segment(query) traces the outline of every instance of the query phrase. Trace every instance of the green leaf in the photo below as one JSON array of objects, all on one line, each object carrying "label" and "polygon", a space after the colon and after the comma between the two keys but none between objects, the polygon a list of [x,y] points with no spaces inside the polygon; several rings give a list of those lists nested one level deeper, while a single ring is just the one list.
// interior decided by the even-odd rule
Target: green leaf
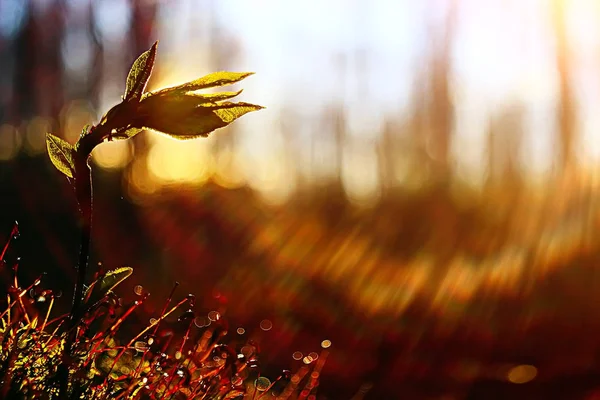
[{"label": "green leaf", "polygon": [[235,103],[211,103],[203,102],[195,96],[184,96],[162,95],[160,96],[151,96],[143,99],[140,105],[140,114],[144,116],[138,123],[143,127],[158,131],[178,139],[189,139],[208,136],[212,131],[226,126],[241,116],[249,112],[259,110],[264,107],[243,102]]},{"label": "green leaf", "polygon": [[152,71],[155,60],[158,42],[157,40],[150,49],[140,55],[133,64],[127,77],[126,85],[126,89],[124,97],[124,102],[133,99],[140,99],[146,86]]},{"label": "green leaf", "polygon": [[93,305],[105,297],[108,292],[112,290],[132,274],[133,270],[131,267],[123,267],[110,271],[109,271],[101,276],[89,286],[84,295],[84,302],[90,305]]},{"label": "green leaf", "polygon": [[236,92],[222,92],[203,94],[192,92],[185,95],[190,96],[203,102],[212,103],[216,103],[216,102],[230,99],[239,95],[243,90],[240,90]]},{"label": "green leaf", "polygon": [[222,71],[218,72],[212,73],[187,83],[173,87],[162,89],[156,92],[146,94],[149,96],[163,93],[182,94],[208,88],[230,85],[238,82],[255,73],[252,72],[233,72]]},{"label": "green leaf", "polygon": [[248,103],[241,102],[235,103],[228,102],[224,102],[215,107],[213,106],[215,114],[219,116],[225,123],[229,124],[238,118],[250,112],[259,110],[264,108],[264,107]]},{"label": "green leaf", "polygon": [[46,133],[46,141],[48,153],[51,161],[57,169],[68,177],[73,178],[75,168],[74,159],[74,151],[73,146],[64,140],[50,133]]}]

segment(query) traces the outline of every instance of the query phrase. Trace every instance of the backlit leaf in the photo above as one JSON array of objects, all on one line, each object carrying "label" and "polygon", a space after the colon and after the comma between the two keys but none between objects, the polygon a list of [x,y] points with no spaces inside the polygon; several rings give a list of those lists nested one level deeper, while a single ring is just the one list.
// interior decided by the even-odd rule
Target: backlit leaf
[{"label": "backlit leaf", "polygon": [[90,305],[94,304],[106,296],[107,293],[112,290],[132,274],[133,270],[131,267],[122,267],[108,272],[101,276],[89,286],[84,295],[84,301]]},{"label": "backlit leaf", "polygon": [[75,169],[74,162],[74,151],[73,146],[64,140],[50,133],[46,133],[46,141],[48,153],[51,161],[55,167],[69,178],[73,178],[73,173]]},{"label": "backlit leaf", "polygon": [[230,99],[239,95],[243,90],[240,90],[236,92],[222,92],[203,94],[191,92],[185,95],[190,96],[204,102],[216,103],[216,102]]},{"label": "backlit leaf", "polygon": [[145,98],[140,105],[144,118],[138,122],[144,127],[161,132],[178,139],[190,139],[200,137],[205,137],[214,130],[227,126],[236,119],[249,112],[258,110],[264,107],[247,103],[211,103],[199,102],[196,96],[153,96]]},{"label": "backlit leaf", "polygon": [[163,93],[181,94],[209,88],[230,85],[238,82],[255,73],[252,72],[233,72],[222,71],[218,72],[212,73],[187,83],[173,87],[162,89],[153,93],[148,93],[148,96]]},{"label": "backlit leaf", "polygon": [[133,64],[127,77],[126,85],[126,89],[124,97],[124,101],[132,99],[140,99],[149,80],[155,60],[158,42],[157,40],[150,49],[140,55]]},{"label": "backlit leaf", "polygon": [[224,103],[220,103],[217,108],[216,106],[214,111],[222,120],[228,124],[249,112],[256,111],[264,108],[264,107],[248,103],[240,102],[236,103],[226,102]]}]

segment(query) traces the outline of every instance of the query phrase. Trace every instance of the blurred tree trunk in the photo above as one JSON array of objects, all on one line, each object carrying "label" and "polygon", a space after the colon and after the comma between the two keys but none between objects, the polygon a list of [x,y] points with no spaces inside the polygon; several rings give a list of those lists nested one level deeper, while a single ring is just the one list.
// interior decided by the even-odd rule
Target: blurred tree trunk
[{"label": "blurred tree trunk", "polygon": [[396,179],[395,174],[395,158],[398,153],[396,147],[396,136],[400,131],[399,126],[392,119],[387,119],[384,124],[384,128],[381,134],[378,145],[379,177],[381,184],[383,195],[387,194],[393,187]]},{"label": "blurred tree trunk", "polygon": [[521,105],[516,105],[504,110],[499,114],[492,116],[490,123],[487,140],[488,164],[488,184],[493,186],[505,184],[515,185],[519,183],[521,178],[521,169],[519,157],[524,129],[523,124],[524,110]]},{"label": "blurred tree trunk", "polygon": [[565,0],[553,0],[552,15],[555,29],[556,47],[556,59],[559,83],[558,126],[557,149],[559,153],[558,166],[558,173],[563,174],[568,173],[573,165],[573,147],[575,132],[575,119],[574,98],[573,89],[570,81],[571,73],[569,61],[569,48],[566,29],[565,15],[567,6]]},{"label": "blurred tree trunk", "polygon": [[431,141],[431,155],[434,160],[435,175],[444,176],[450,172],[450,149],[452,137],[454,108],[452,102],[452,96],[449,85],[449,78],[451,71],[452,43],[456,29],[457,9],[457,0],[448,0],[448,7],[444,25],[441,30],[437,33],[438,45],[434,47],[434,51],[430,81],[430,87],[431,101],[430,105]]}]

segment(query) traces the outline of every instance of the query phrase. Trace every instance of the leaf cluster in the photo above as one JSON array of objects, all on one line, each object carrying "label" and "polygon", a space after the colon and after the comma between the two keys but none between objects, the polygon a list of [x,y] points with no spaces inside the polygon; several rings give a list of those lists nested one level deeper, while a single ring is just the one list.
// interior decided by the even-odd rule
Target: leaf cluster
[{"label": "leaf cluster", "polygon": [[76,162],[77,158],[87,159],[94,147],[106,140],[132,138],[143,130],[148,129],[160,132],[176,139],[190,139],[208,136],[211,132],[227,126],[240,117],[250,112],[260,110],[263,106],[242,102],[234,102],[228,101],[240,94],[241,90],[236,92],[200,93],[201,90],[234,84],[253,74],[249,72],[216,72],[183,84],[150,92],[145,91],[155,63],[158,41],[151,48],[139,56],[133,64],[127,77],[125,92],[121,102],[110,109],[101,119],[98,125],[84,128],[75,146],[48,132],[46,139],[47,147],[51,161],[58,170],[71,179],[75,176]]}]

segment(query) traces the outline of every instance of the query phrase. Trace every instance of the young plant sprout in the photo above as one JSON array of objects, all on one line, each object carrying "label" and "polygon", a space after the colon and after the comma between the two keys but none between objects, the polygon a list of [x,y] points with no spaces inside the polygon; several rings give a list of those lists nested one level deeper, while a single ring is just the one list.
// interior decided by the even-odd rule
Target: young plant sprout
[{"label": "young plant sprout", "polygon": [[264,107],[242,102],[232,102],[226,101],[236,96],[242,91],[205,94],[199,93],[199,90],[235,84],[253,73],[217,72],[180,85],[151,92],[145,92],[155,61],[158,41],[149,50],[140,55],[134,63],[127,77],[125,93],[121,102],[109,110],[97,125],[85,127],[74,146],[50,133],[46,137],[48,153],[54,166],[68,178],[75,191],[81,218],[81,240],[76,282],[71,311],[66,324],[67,334],[65,341],[62,363],[59,372],[61,384],[61,397],[66,396],[69,377],[69,368],[73,360],[73,344],[76,338],[82,314],[83,289],[87,271],[91,232],[93,195],[89,159],[94,148],[105,141],[130,139],[145,129],[155,130],[177,139],[190,139],[207,136],[215,130],[228,125],[246,113],[259,110]]},{"label": "young plant sprout", "polygon": [[[152,92],[144,92],[155,60],[157,44],[136,60],[128,76],[124,99],[106,114],[97,125],[85,129],[74,146],[51,134],[47,134],[47,146],[51,161],[69,180],[75,190],[81,217],[81,245],[71,313],[56,317],[52,316],[53,304],[58,294],[42,287],[43,276],[22,288],[17,277],[18,260],[13,267],[14,279],[6,295],[6,308],[0,310],[0,399],[184,400],[191,399],[220,400],[246,398],[256,400],[269,398],[315,400],[321,372],[328,355],[330,342],[323,342],[321,352],[294,358],[297,372],[285,370],[273,381],[259,372],[259,345],[239,327],[236,335],[227,335],[227,322],[218,311],[199,313],[195,308],[195,297],[191,294],[178,301],[174,297],[178,282],[173,288],[160,312],[149,319],[149,323],[132,334],[122,334],[127,318],[138,311],[149,295],[140,284],[134,288],[135,301],[124,301],[115,294],[114,289],[132,274],[132,267],[123,267],[97,274],[92,282],[84,286],[89,253],[92,210],[92,187],[89,160],[92,149],[106,140],[127,140],[145,129],[153,129],[178,139],[197,138],[225,126],[246,113],[263,108],[253,104],[228,102],[240,92],[200,94],[198,90],[232,84],[244,79],[249,73],[218,72],[181,85]],[[9,244],[19,236],[16,222],[10,236],[0,253],[0,263],[4,263]],[[264,320],[254,328],[269,331],[274,326],[270,320]]]}]

